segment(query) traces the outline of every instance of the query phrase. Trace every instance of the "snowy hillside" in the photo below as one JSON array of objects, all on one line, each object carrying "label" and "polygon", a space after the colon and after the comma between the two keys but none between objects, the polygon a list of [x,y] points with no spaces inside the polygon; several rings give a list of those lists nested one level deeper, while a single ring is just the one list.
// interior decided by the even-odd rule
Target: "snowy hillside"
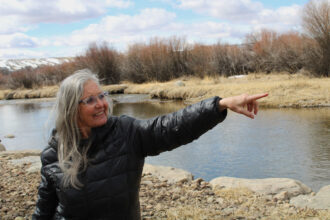
[{"label": "snowy hillside", "polygon": [[10,71],[13,71],[21,69],[26,67],[30,67],[35,68],[41,65],[52,65],[61,64],[61,63],[70,61],[73,58],[42,58],[38,59],[24,59],[10,60],[12,59],[4,60],[0,60],[0,69],[6,69]]}]

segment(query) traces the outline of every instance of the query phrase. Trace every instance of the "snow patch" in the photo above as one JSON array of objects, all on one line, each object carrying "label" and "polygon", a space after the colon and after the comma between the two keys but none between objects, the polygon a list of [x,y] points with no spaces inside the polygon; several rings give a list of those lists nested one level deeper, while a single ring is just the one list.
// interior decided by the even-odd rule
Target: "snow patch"
[{"label": "snow patch", "polygon": [[68,62],[72,60],[72,58],[42,58],[38,59],[19,59],[15,60],[11,59],[7,60],[0,60],[0,68],[6,68],[10,71],[14,71],[22,69],[28,67],[36,68],[42,65],[56,65],[61,64],[65,62]]}]

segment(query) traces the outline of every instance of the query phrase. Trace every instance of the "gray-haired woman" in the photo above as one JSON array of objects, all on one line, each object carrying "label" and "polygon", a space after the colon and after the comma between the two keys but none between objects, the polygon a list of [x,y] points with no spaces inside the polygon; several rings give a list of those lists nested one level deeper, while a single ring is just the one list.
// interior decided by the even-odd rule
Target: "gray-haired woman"
[{"label": "gray-haired woman", "polygon": [[41,182],[39,187],[37,204],[32,219],[140,219],[139,190],[145,156],[156,155],[164,151],[168,151],[197,139],[201,135],[225,119],[227,112],[227,108],[252,118],[257,114],[258,108],[257,99],[267,96],[267,94],[251,95],[244,95],[222,99],[218,97],[211,98],[190,106],[177,112],[145,120],[140,120],[126,116],[115,117],[110,115],[109,104],[106,98],[107,94],[101,90],[98,78],[87,69],[76,72],[62,82],[57,96],[55,108],[56,116],[56,124],[47,148],[42,151],[41,158],[42,163],[41,174]]}]

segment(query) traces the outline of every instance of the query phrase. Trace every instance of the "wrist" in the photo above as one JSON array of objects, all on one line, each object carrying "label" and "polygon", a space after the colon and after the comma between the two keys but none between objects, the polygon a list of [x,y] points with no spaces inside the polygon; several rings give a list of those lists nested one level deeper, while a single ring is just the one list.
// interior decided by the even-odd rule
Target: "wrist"
[{"label": "wrist", "polygon": [[220,99],[219,102],[219,110],[220,112],[226,109],[227,109],[226,100],[226,98],[222,99]]}]

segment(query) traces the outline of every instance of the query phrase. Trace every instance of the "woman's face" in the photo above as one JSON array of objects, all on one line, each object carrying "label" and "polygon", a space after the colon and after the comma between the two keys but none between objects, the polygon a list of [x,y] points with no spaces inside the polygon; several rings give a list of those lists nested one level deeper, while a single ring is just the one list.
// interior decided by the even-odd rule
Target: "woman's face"
[{"label": "woman's face", "polygon": [[108,107],[109,109],[108,103],[105,98],[99,99],[98,95],[99,95],[103,92],[98,85],[98,84],[91,80],[90,80],[85,83],[84,87],[84,91],[82,96],[80,100],[83,100],[92,96],[96,98],[96,103],[86,103],[82,102],[79,104],[78,121],[78,125],[82,133],[83,138],[87,138],[90,134],[91,128],[98,127],[103,125],[107,122],[108,114]]}]

